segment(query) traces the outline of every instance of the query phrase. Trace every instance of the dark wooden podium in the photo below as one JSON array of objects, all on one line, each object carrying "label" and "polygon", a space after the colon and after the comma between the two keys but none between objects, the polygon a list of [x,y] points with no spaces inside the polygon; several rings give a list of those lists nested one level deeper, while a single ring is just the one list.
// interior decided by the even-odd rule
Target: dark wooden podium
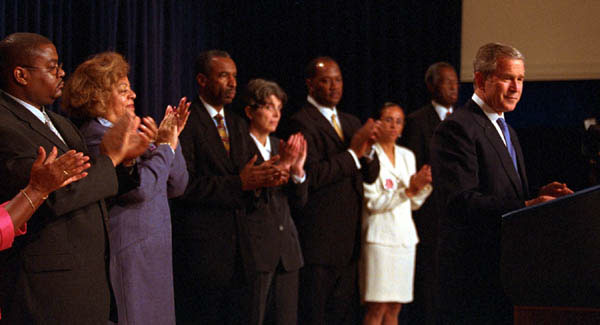
[{"label": "dark wooden podium", "polygon": [[561,198],[535,206],[514,211],[503,216],[502,237],[501,275],[505,291],[515,306],[515,324],[600,324],[600,186],[595,186]]}]

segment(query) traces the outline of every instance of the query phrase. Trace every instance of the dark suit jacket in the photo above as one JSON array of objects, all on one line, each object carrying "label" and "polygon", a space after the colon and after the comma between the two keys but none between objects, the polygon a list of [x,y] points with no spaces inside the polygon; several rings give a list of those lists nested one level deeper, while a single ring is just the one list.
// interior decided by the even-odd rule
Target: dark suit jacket
[{"label": "dark suit jacket", "polygon": [[302,109],[292,116],[289,129],[292,133],[301,131],[307,141],[308,151],[305,167],[308,176],[309,194],[308,201],[305,207],[294,212],[294,217],[299,231],[304,258],[307,264],[342,266],[356,260],[360,251],[360,226],[363,196],[363,181],[373,183],[379,174],[379,162],[377,158],[368,163],[366,159],[361,159],[362,169],[357,169],[354,159],[347,150],[352,136],[362,125],[355,116],[338,111],[342,129],[344,134],[344,142],[339,138],[329,121],[312,105],[307,102]]},{"label": "dark suit jacket", "polygon": [[425,164],[429,162],[429,151],[431,139],[435,130],[441,121],[432,104],[428,103],[416,111],[407,116],[405,126],[400,140],[400,144],[412,150],[415,155],[418,170]]},{"label": "dark suit jacket", "polygon": [[[106,258],[108,254],[105,225],[108,216],[103,198],[116,194],[118,189],[117,175],[111,161],[107,156],[102,155],[92,161],[87,177],[54,192],[36,212],[28,223],[28,233],[16,240],[13,248],[0,254],[0,307],[2,311],[2,322],[13,324],[25,323],[64,324],[106,324],[109,314],[109,284],[107,277]],[[45,125],[24,107],[2,93],[0,99],[0,172],[2,176],[1,202],[11,198],[28,183],[30,170],[39,146],[43,146],[48,154],[55,145],[59,155],[71,149],[87,153],[87,149],[82,137],[76,127],[66,119],[52,112],[47,112],[56,128],[65,140],[66,145]]]},{"label": "dark suit jacket", "polygon": [[511,139],[517,155],[519,175],[515,171],[510,157],[500,135],[490,121],[477,104],[471,100],[464,107],[457,110],[440,124],[432,138],[431,157],[434,186],[445,207],[440,224],[440,303],[450,309],[458,311],[470,308],[476,309],[480,306],[490,307],[503,298],[499,275],[501,214],[523,207],[528,195],[528,186],[523,156],[516,133],[510,128]]},{"label": "dark suit jacket", "polygon": [[198,98],[190,107],[191,112],[186,127],[180,135],[180,140],[189,173],[189,181],[184,195],[173,204],[173,214],[174,262],[179,264],[183,273],[174,275],[188,281],[190,287],[198,286],[202,288],[223,288],[231,285],[236,269],[236,256],[239,247],[248,247],[248,242],[239,243],[239,218],[245,218],[246,207],[253,201],[253,191],[242,191],[240,172],[255,152],[250,149],[255,147],[250,142],[246,122],[239,116],[225,108],[225,116],[230,142],[230,152],[228,156],[212,119]]},{"label": "dark suit jacket", "polygon": [[[410,114],[406,119],[406,124],[400,139],[400,143],[414,152],[417,165],[417,171],[425,164],[429,163],[429,155],[431,139],[435,130],[441,121],[432,104],[430,102],[418,110]],[[423,205],[419,210],[413,211],[413,217],[418,233],[421,245],[433,246],[437,245],[439,208],[436,202],[434,193]]]},{"label": "dark suit jacket", "polygon": [[[280,260],[285,271],[298,270],[303,264],[303,260],[297,231],[290,210],[290,205],[295,208],[300,208],[306,204],[308,193],[308,180],[300,184],[296,184],[290,179],[289,184],[284,186],[262,189],[259,197],[248,210],[246,218],[242,219],[250,244],[249,251],[253,262],[252,266],[256,271],[269,272],[274,272]],[[270,138],[272,151],[272,155],[278,154],[279,139],[272,136]],[[259,155],[258,164],[263,162],[262,156]],[[255,147],[255,142],[251,140]]]}]

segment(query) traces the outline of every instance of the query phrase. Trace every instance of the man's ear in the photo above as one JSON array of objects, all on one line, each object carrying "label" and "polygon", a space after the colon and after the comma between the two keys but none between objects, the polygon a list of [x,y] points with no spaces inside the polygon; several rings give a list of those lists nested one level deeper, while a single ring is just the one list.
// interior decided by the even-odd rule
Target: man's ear
[{"label": "man's ear", "polygon": [[426,84],[428,90],[430,94],[434,95],[436,91],[436,86],[429,83]]},{"label": "man's ear", "polygon": [[245,113],[248,118],[248,119],[252,120],[253,118],[250,112],[251,112],[251,108],[248,104],[244,109]]},{"label": "man's ear", "polygon": [[29,78],[28,72],[25,68],[19,67],[15,67],[12,75],[16,83],[20,85],[24,86],[28,85],[28,76]]},{"label": "man's ear", "polygon": [[313,79],[308,78],[306,79],[305,80],[306,86],[309,94],[312,94],[313,93],[312,80]]},{"label": "man's ear", "polygon": [[199,72],[196,76],[196,80],[198,85],[202,88],[204,88],[205,87],[207,82],[207,78],[204,74],[200,73]]},{"label": "man's ear", "polygon": [[476,89],[485,89],[485,77],[480,71],[474,73],[474,80]]}]

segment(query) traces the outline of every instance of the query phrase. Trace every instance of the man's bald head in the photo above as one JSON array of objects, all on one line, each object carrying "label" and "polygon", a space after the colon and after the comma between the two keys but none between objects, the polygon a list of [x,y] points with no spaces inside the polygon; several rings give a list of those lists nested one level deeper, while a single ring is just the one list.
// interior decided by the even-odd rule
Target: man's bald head
[{"label": "man's bald head", "polygon": [[309,62],[306,68],[306,83],[309,95],[320,105],[327,107],[335,107],[341,99],[343,91],[343,81],[341,72],[339,66],[333,58],[329,57],[317,57]]},{"label": "man's bald head", "polygon": [[19,65],[32,65],[32,61],[38,54],[38,50],[42,45],[51,44],[53,43],[47,38],[41,35],[33,33],[14,33],[9,35],[0,42],[0,86],[3,90],[7,85],[11,77],[14,68]]}]

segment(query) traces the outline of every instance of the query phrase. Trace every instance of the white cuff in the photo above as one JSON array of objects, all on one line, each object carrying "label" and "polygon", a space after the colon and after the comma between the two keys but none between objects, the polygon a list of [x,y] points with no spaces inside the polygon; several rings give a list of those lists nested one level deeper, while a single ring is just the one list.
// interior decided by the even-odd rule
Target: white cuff
[{"label": "white cuff", "polygon": [[347,150],[351,155],[353,158],[355,162],[357,169],[360,169],[361,167],[360,161],[359,160],[355,152],[351,149],[347,149]]}]

